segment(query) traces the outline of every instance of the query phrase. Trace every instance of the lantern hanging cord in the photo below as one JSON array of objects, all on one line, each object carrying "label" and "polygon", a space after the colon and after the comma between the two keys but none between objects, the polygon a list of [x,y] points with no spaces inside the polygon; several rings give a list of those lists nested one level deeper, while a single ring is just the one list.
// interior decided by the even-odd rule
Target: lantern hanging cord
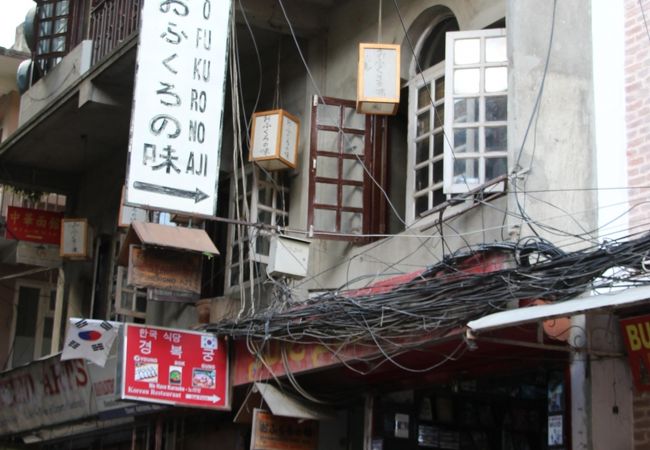
[{"label": "lantern hanging cord", "polygon": [[382,42],[382,4],[383,0],[378,0],[378,33],[377,42],[380,43]]}]

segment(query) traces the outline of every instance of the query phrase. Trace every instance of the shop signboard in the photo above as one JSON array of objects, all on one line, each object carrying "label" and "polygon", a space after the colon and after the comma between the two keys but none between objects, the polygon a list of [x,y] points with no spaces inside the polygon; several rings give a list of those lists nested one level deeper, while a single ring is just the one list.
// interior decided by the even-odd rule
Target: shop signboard
[{"label": "shop signboard", "polygon": [[269,412],[255,408],[253,416],[251,443],[251,450],[316,450],[318,446],[318,421],[312,420],[300,420],[295,418],[276,416]]},{"label": "shop signboard", "polygon": [[9,206],[7,213],[7,219],[5,235],[5,239],[34,242],[44,244],[60,245],[60,241],[61,221],[63,217],[63,213],[26,208]]},{"label": "shop signboard", "polygon": [[123,345],[121,358],[122,370],[121,398],[123,399],[190,407],[198,407],[230,410],[228,350],[227,341],[208,333],[132,324],[125,324]]},{"label": "shop signboard", "polygon": [[220,158],[228,40],[232,0],[170,1],[145,1],[142,8],[131,124],[126,202],[132,206],[137,205],[152,209],[161,209],[201,215],[214,215]]},{"label": "shop signboard", "polygon": [[95,413],[95,405],[92,399],[92,383],[84,360],[60,361],[59,354],[0,374],[0,435],[15,433],[83,418]]},{"label": "shop signboard", "polygon": [[199,294],[201,290],[201,279],[202,255],[197,253],[177,251],[168,249],[146,248],[132,244],[129,249],[129,261],[127,281],[127,285],[146,288],[151,288]]},{"label": "shop signboard", "polygon": [[646,315],[625,319],[620,321],[623,336],[627,350],[629,363],[632,373],[636,389],[640,391],[650,391],[650,315]]}]

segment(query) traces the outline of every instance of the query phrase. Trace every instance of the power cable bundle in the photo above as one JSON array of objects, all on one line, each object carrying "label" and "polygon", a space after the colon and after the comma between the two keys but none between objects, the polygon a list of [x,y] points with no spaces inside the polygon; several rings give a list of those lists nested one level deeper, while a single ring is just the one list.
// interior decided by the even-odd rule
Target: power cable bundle
[{"label": "power cable bundle", "polygon": [[[542,299],[555,302],[570,299],[590,289],[598,289],[623,285],[632,286],[650,283],[644,265],[650,248],[650,233],[635,239],[613,241],[585,250],[568,253],[537,237],[531,238],[515,243],[508,242],[482,245],[450,255],[407,282],[379,290],[367,289],[328,292],[290,307],[276,304],[252,316],[208,325],[206,329],[219,335],[288,342],[315,342],[331,345],[355,343],[368,344],[421,337],[430,333],[438,334],[463,326],[469,321],[506,308],[511,301]],[[486,271],[480,265],[503,260],[502,269]]]}]

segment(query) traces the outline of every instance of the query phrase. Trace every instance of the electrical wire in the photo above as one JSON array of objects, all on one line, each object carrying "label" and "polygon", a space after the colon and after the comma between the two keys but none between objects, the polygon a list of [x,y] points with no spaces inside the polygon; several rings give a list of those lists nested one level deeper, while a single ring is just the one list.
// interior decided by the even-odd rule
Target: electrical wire
[{"label": "electrical wire", "polygon": [[[399,284],[384,292],[361,291],[356,290],[327,292],[282,311],[268,309],[256,315],[236,321],[227,321],[206,325],[206,330],[220,334],[246,338],[292,342],[336,343],[356,341],[383,345],[388,355],[399,350],[404,338],[416,338],[430,332],[439,337],[464,325],[471,320],[505,308],[512,300],[539,299],[556,302],[572,298],[588,290],[602,289],[621,285],[638,286],[650,283],[644,268],[650,249],[650,233],[632,239],[617,240],[588,249],[568,253],[537,237],[527,238],[517,243],[507,242],[480,245],[448,256],[445,261],[435,264],[409,282]],[[481,273],[482,268],[492,255],[502,255],[505,259],[516,262],[501,265],[511,267]],[[623,268],[616,273],[607,273],[612,268]]]}]

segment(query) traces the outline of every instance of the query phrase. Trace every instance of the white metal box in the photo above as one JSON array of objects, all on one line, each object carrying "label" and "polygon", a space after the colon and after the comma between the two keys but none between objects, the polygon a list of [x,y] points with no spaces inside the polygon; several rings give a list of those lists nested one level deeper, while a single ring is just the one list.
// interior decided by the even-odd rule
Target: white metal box
[{"label": "white metal box", "polygon": [[280,277],[303,278],[307,275],[308,267],[310,242],[306,240],[280,235],[276,235],[271,238],[269,261],[267,268],[268,275],[274,277]]}]

